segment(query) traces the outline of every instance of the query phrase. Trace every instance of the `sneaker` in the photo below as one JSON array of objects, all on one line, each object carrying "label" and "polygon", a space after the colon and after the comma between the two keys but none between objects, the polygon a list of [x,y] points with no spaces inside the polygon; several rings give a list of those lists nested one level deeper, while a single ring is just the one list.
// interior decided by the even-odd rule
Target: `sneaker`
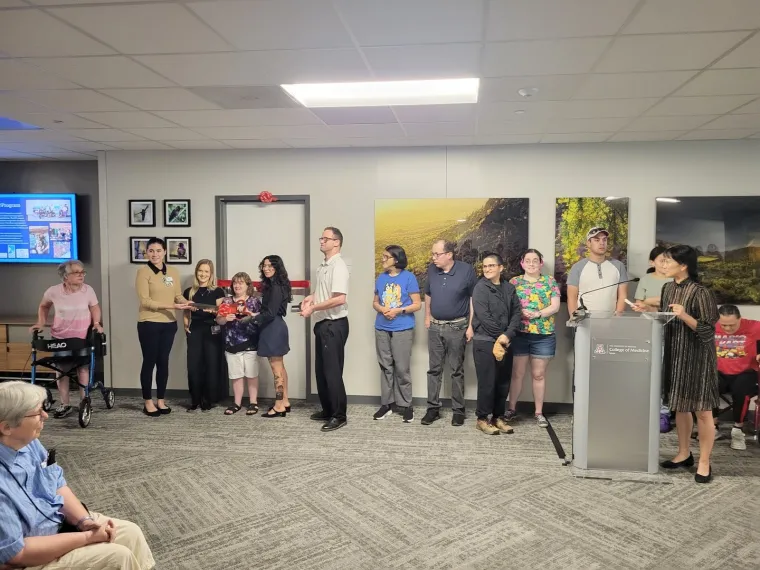
[{"label": "sneaker", "polygon": [[537,422],[538,427],[545,428],[546,428],[550,425],[548,421],[543,414],[535,414],[535,418]]},{"label": "sneaker", "polygon": [[494,426],[502,433],[510,434],[515,433],[513,429],[506,421],[506,416],[500,417],[493,421]]},{"label": "sneaker", "polygon": [[411,406],[404,408],[403,415],[403,422],[406,423],[411,423],[414,419],[414,413],[413,408],[414,407]]},{"label": "sneaker", "polygon": [[456,427],[460,427],[464,425],[465,416],[464,414],[455,412],[452,417],[451,425]]},{"label": "sneaker", "polygon": [[517,410],[509,409],[504,416],[505,420],[508,421],[514,420],[518,415],[516,411]]},{"label": "sneaker", "polygon": [[731,441],[730,445],[731,449],[738,450],[746,450],[746,445],[745,434],[741,428],[733,427],[731,431]]},{"label": "sneaker", "polygon": [[487,435],[500,435],[500,430],[485,419],[478,419],[476,423],[476,429],[481,431]]},{"label": "sneaker", "polygon": [[54,418],[63,418],[71,414],[73,410],[72,406],[68,405],[61,404],[53,411]]},{"label": "sneaker", "polygon": [[669,414],[661,413],[660,416],[660,433],[667,433],[671,431],[672,427],[671,428],[670,416]]},{"label": "sneaker", "polygon": [[428,409],[421,422],[422,425],[430,425],[434,422],[440,419],[440,415],[438,409]]},{"label": "sneaker", "polygon": [[381,420],[393,414],[393,411],[390,405],[382,405],[378,410],[373,416],[374,420]]}]

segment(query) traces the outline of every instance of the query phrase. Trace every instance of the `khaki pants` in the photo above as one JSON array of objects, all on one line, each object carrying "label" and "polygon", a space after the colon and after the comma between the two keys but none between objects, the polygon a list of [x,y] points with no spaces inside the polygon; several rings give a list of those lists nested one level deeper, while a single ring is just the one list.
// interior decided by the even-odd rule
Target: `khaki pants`
[{"label": "khaki pants", "polygon": [[[149,570],[155,567],[155,562],[149,547],[140,528],[132,522],[112,518],[116,528],[116,534],[114,542],[93,544],[74,550],[54,561],[42,566],[29,567],[25,570]],[[102,524],[109,518],[97,513],[91,513],[97,523]]]}]

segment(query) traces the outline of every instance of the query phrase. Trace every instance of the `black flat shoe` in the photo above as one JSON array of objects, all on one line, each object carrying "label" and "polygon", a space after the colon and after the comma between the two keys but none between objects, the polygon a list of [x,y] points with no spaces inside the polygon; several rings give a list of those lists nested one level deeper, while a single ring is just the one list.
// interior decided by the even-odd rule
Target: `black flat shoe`
[{"label": "black flat shoe", "polygon": [[272,407],[270,407],[268,411],[265,413],[261,414],[261,418],[265,418],[286,417],[287,413],[287,411],[278,412]]},{"label": "black flat shoe", "polygon": [[327,421],[332,417],[323,411],[319,411],[314,413],[310,415],[310,419],[316,421],[320,421],[325,422]]},{"label": "black flat shoe", "polygon": [[288,413],[292,412],[291,411],[291,406],[286,406],[285,411]]},{"label": "black flat shoe", "polygon": [[708,475],[702,475],[698,473],[695,473],[695,482],[698,483],[709,483],[712,479],[713,478],[712,474],[711,465],[710,468]]},{"label": "black flat shoe", "polygon": [[157,407],[157,409],[160,415],[167,415],[171,413],[171,409],[170,407],[160,408],[162,407]]},{"label": "black flat shoe", "polygon": [[197,410],[199,406],[197,405],[192,405],[185,410],[188,412],[192,412],[197,411]]},{"label": "black flat shoe", "polygon": [[143,413],[148,416],[151,417],[157,417],[161,415],[161,413],[158,409],[154,411],[148,411],[146,407],[143,408]]},{"label": "black flat shoe", "polygon": [[665,469],[675,469],[680,467],[689,468],[693,466],[695,462],[692,454],[690,452],[689,457],[681,461],[676,462],[669,460],[660,463],[660,466]]}]

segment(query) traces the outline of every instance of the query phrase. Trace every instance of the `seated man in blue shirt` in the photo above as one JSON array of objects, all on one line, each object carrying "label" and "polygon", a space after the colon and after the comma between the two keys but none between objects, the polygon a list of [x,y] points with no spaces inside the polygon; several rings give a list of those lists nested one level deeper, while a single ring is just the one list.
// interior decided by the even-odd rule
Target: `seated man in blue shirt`
[{"label": "seated man in blue shirt", "polygon": [[67,568],[147,570],[154,568],[154,560],[141,530],[133,523],[105,517],[96,513],[89,513],[67,485],[61,469],[38,440],[44,421],[49,415],[41,408],[46,396],[44,389],[24,382],[13,381],[0,384],[0,570],[19,568],[53,570]]}]

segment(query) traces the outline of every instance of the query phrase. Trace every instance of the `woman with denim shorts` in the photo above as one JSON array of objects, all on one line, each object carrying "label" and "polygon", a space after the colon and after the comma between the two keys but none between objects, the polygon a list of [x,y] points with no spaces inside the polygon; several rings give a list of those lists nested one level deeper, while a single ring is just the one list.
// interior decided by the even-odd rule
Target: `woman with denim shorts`
[{"label": "woman with denim shorts", "polygon": [[537,249],[528,249],[521,257],[521,265],[525,274],[511,278],[510,282],[515,288],[522,307],[522,318],[520,330],[512,343],[513,357],[513,366],[509,404],[506,416],[507,420],[514,419],[517,415],[516,409],[528,363],[530,360],[535,408],[535,418],[539,427],[547,427],[548,423],[542,409],[545,391],[545,376],[548,363],[555,355],[556,341],[554,315],[560,309],[560,292],[556,280],[550,276],[542,275],[543,257]]}]

